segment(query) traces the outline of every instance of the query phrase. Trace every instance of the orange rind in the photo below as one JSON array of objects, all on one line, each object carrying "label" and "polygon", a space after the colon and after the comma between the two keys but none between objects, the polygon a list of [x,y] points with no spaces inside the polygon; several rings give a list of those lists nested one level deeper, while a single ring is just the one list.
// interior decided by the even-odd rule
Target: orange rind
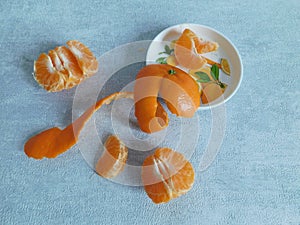
[{"label": "orange rind", "polygon": [[159,96],[165,100],[170,111],[178,116],[187,117],[192,117],[200,105],[200,98],[198,85],[193,78],[182,70],[173,66],[165,64],[155,64],[146,66],[140,70],[136,78],[134,89],[135,111],[135,115],[138,121],[141,130],[147,133],[151,133],[159,131],[165,128],[168,124],[168,115],[159,102],[157,98]]},{"label": "orange rind", "polygon": [[78,118],[64,129],[61,129],[57,127],[54,127],[44,131],[32,137],[25,143],[24,147],[24,151],[27,156],[37,159],[48,158],[54,158],[63,153],[69,149],[77,143],[81,130],[94,113],[104,105],[110,104],[112,101],[117,100],[123,98],[129,98],[133,99],[133,93],[129,92],[118,92],[110,95],[100,100],[95,104],[90,107]]}]

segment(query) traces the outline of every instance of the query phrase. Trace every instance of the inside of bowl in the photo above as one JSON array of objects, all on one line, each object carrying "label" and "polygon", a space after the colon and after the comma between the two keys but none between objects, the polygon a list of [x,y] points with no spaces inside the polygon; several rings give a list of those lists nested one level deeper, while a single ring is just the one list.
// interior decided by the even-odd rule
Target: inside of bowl
[{"label": "inside of bowl", "polygon": [[[188,28],[195,32],[197,35],[205,40],[209,40],[217,42],[219,45],[219,49],[215,52],[204,54],[204,56],[216,62],[220,62],[221,58],[224,58],[228,60],[230,66],[231,72],[230,76],[226,75],[223,71],[220,70],[220,81],[228,85],[225,92],[224,92],[223,96],[208,104],[202,104],[199,108],[205,109],[216,106],[225,102],[229,100],[234,94],[238,88],[241,81],[242,73],[242,66],[240,57],[236,49],[232,43],[223,35],[216,31],[211,28],[204,26],[196,24],[181,24],[166,29],[159,34],[158,34],[149,47],[147,54],[147,64],[151,64],[156,63],[156,59],[160,57],[165,45],[170,45],[171,41],[176,40],[186,28]],[[182,69],[188,71],[184,68],[180,68]]]}]

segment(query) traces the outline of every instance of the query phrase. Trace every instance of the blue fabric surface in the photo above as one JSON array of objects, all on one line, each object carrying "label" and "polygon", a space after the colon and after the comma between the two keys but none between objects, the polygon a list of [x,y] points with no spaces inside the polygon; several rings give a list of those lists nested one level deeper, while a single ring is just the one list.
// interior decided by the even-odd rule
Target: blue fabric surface
[{"label": "blue fabric surface", "polygon": [[[0,109],[0,172],[0,224],[201,224],[300,224],[300,81],[300,31],[300,0],[244,1],[233,0],[219,1],[118,1],[11,1],[1,0],[0,5],[0,69]],[[212,27],[226,35],[238,48],[243,60],[244,70],[244,78],[238,93],[226,104],[227,116],[225,137],[219,155],[207,171],[197,174],[193,189],[186,195],[167,204],[155,205],[150,201],[141,187],[124,186],[110,182],[97,176],[87,165],[76,146],[69,151],[55,159],[37,161],[27,158],[23,151],[23,145],[30,136],[44,129],[58,125],[63,127],[71,121],[72,100],[76,89],[59,93],[47,93],[39,87],[32,77],[33,62],[39,54],[64,43],[70,39],[77,39],[88,45],[98,56],[121,44],[139,40],[148,40],[154,38],[160,31],[169,26],[185,22],[202,24]],[[192,161],[196,166],[201,156],[202,143],[198,144],[199,151],[194,153]],[[200,117],[208,116],[209,112],[199,112]]]}]

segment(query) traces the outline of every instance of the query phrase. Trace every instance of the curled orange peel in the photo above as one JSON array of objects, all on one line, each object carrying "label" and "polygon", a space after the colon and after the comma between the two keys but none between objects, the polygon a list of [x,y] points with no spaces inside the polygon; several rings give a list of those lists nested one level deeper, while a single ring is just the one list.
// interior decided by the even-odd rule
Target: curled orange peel
[{"label": "curled orange peel", "polygon": [[162,130],[168,126],[168,115],[158,100],[158,96],[164,99],[168,108],[172,113],[182,117],[192,117],[200,105],[200,96],[197,83],[192,77],[179,68],[165,64],[155,64],[146,66],[140,70],[136,78],[134,89],[135,111],[135,115],[138,121],[141,130],[147,133],[153,133]]},{"label": "curled orange peel", "polygon": [[100,100],[95,104],[90,107],[77,119],[72,123],[62,130],[58,127],[54,127],[44,131],[32,137],[25,143],[24,148],[25,154],[29,157],[37,159],[48,158],[54,158],[63,153],[77,143],[79,135],[82,129],[86,123],[97,110],[101,108],[105,104],[110,104],[114,100],[122,98],[129,98],[133,99],[133,92],[118,92],[110,95]]}]

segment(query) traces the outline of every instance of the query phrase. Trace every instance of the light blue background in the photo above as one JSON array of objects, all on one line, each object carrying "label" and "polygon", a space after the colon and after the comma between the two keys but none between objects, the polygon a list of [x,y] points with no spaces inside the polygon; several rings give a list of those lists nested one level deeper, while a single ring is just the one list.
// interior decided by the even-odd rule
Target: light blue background
[{"label": "light blue background", "polygon": [[[241,1],[237,0],[217,1],[93,1],[11,1],[1,0],[0,5],[0,74],[0,161],[0,224],[201,224],[300,224],[300,108],[300,72],[300,0]],[[244,64],[244,78],[238,93],[226,104],[227,112],[226,136],[216,160],[208,170],[197,175],[193,189],[186,195],[167,204],[155,205],[149,200],[141,187],[129,187],[116,184],[96,176],[83,160],[77,147],[53,160],[35,161],[24,156],[23,145],[28,138],[37,132],[55,125],[66,126],[71,120],[72,101],[75,90],[66,91],[59,93],[47,93],[35,83],[32,77],[33,62],[39,54],[64,43],[70,39],[77,39],[91,47],[97,56],[121,44],[139,40],[149,40],[166,27],[185,22],[202,24],[210,26],[223,33],[234,43],[239,50]],[[195,166],[202,155],[197,151],[192,160]]]}]

